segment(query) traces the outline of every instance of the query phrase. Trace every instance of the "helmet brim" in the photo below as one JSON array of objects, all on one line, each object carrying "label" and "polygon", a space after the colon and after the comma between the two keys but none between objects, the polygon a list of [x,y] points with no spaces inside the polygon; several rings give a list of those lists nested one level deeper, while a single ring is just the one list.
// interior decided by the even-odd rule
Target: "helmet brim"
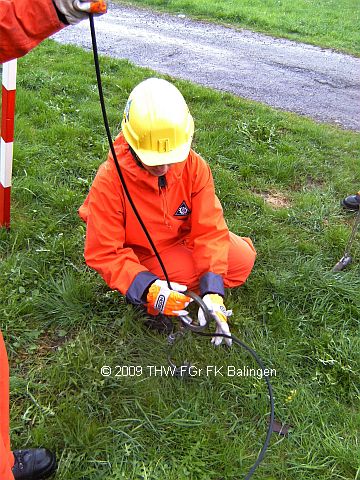
[{"label": "helmet brim", "polygon": [[178,163],[182,162],[186,160],[190,152],[191,145],[191,141],[186,144],[180,147],[169,152],[160,153],[147,150],[137,149],[132,147],[138,156],[141,162],[147,166],[158,166],[171,164]]}]

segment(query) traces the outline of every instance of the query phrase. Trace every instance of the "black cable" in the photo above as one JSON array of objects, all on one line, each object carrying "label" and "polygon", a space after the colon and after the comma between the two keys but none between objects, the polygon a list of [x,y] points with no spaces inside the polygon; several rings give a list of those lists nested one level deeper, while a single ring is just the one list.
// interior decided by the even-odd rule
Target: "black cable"
[{"label": "black cable", "polygon": [[96,73],[98,89],[100,101],[104,124],[110,148],[120,180],[125,192],[127,198],[132,208],[134,213],[142,228],[151,246],[163,272],[165,278],[167,282],[169,289],[171,289],[171,285],[169,279],[166,269],[157,249],[145,225],[132,199],[121,170],[118,161],[111,135],[110,129],[108,121],[102,87],[101,76],[98,57],[98,53],[95,30],[93,16],[93,14],[89,14],[90,27],[92,42],[94,61]]},{"label": "black cable", "polygon": [[272,433],[273,433],[273,425],[275,416],[274,409],[274,400],[272,388],[271,384],[269,380],[268,375],[265,375],[265,367],[262,361],[255,351],[232,334],[230,336],[228,335],[216,333],[207,333],[198,331],[194,331],[194,333],[204,336],[210,337],[219,336],[225,338],[230,338],[237,344],[241,347],[245,349],[255,360],[260,367],[268,389],[270,409],[270,417],[269,424],[265,441],[256,461],[246,476],[244,480],[249,480],[252,476],[256,469],[262,461],[269,446]]},{"label": "black cable", "polygon": [[239,346],[247,351],[254,359],[258,365],[259,365],[266,382],[269,396],[270,412],[270,418],[265,441],[255,462],[244,480],[249,480],[263,459],[268,448],[273,430],[273,425],[275,416],[274,409],[275,411],[273,392],[271,384],[267,374],[266,376],[265,367],[261,359],[254,350],[232,334],[230,336],[222,333],[207,333],[203,331],[210,323],[211,319],[211,314],[204,301],[197,295],[192,292],[184,292],[193,299],[199,306],[203,310],[206,322],[203,326],[191,324],[191,318],[189,322],[188,316],[180,316],[180,319],[184,328],[190,329],[192,332],[202,336],[211,337],[217,337],[230,338]]},{"label": "black cable", "polygon": [[[94,23],[93,14],[89,14],[90,27],[92,42],[94,60],[100,101],[103,117],[104,124],[110,148],[120,180],[125,192],[127,198],[151,246],[163,272],[170,290],[171,286],[166,269],[153,241],[132,199],[121,170],[117,157],[112,139],[106,112],[105,103],[102,88],[101,76],[98,57],[98,53]],[[267,375],[264,375],[265,369],[263,362],[253,349],[252,349],[233,335],[229,336],[224,334],[212,333],[207,333],[200,331],[208,325],[210,317],[210,313],[202,299],[192,292],[184,292],[191,296],[200,306],[203,309],[207,323],[202,327],[192,326],[185,320],[181,319],[182,323],[193,332],[203,336],[221,336],[225,338],[231,338],[237,344],[251,354],[260,367],[266,382],[269,394],[270,406],[270,420],[265,441],[256,461],[245,478],[244,480],[249,480],[263,459],[270,442],[271,435],[273,431],[274,413],[274,399],[271,385]]]}]

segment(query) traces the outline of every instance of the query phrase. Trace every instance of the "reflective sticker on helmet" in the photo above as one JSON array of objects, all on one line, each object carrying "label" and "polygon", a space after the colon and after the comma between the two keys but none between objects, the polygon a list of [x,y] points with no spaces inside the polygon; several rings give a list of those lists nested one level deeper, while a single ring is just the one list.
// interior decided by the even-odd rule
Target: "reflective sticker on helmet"
[{"label": "reflective sticker on helmet", "polygon": [[129,121],[129,113],[132,101],[132,99],[129,99],[125,107],[124,114],[124,119],[128,121]]}]

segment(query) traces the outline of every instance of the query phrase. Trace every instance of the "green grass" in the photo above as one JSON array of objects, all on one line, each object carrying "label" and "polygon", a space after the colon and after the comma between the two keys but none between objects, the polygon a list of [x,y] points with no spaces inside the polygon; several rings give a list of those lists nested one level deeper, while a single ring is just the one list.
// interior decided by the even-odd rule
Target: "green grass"
[{"label": "green grass", "polygon": [[360,56],[360,36],[358,26],[360,22],[360,8],[357,0],[320,0],[316,2],[309,0],[299,0],[295,2],[291,0],[202,0],[191,1],[185,0],[114,0],[115,3],[145,6],[177,14],[185,14],[200,19],[229,24],[239,27],[276,36],[336,49]]},{"label": "green grass", "polygon": [[[71,46],[64,47],[48,41],[19,62],[11,232],[0,231],[0,285],[1,323],[10,355],[12,440],[14,447],[45,445],[56,450],[59,458],[58,480],[166,480],[209,480],[244,478],[264,441],[268,411],[265,383],[257,378],[200,376],[187,380],[148,375],[147,365],[167,366],[166,338],[144,330],[141,316],[115,292],[110,292],[97,274],[85,267],[82,254],[85,227],[76,215],[98,167],[108,153],[97,95],[91,55]],[[268,367],[277,369],[273,381],[277,419],[294,427],[288,438],[274,435],[268,453],[255,478],[262,480],[327,480],[359,478],[359,389],[360,247],[356,241],[353,250],[354,264],[343,273],[334,275],[330,270],[343,253],[354,217],[340,211],[339,199],[358,190],[360,134],[341,130],[185,82],[175,81],[188,102],[196,123],[195,149],[209,161],[230,230],[253,239],[259,256],[246,286],[227,293],[226,306],[234,310],[231,330],[258,352]],[[104,86],[112,132],[118,133],[123,106],[132,87],[154,73],[114,59],[101,58]],[[190,359],[197,367],[233,365],[255,367],[244,351],[213,348],[208,340],[190,335],[174,351],[175,360]],[[144,368],[140,377],[115,377],[116,365],[135,365]],[[102,365],[113,366],[113,375],[105,379],[99,372]],[[282,201],[281,207],[275,207],[270,200]]]}]

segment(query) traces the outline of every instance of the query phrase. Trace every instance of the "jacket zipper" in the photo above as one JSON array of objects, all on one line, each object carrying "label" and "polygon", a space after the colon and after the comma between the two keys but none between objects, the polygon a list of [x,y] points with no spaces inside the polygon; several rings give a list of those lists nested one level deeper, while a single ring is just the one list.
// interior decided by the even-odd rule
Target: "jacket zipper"
[{"label": "jacket zipper", "polygon": [[167,219],[168,213],[168,207],[166,195],[166,188],[167,184],[166,177],[161,175],[158,179],[158,184],[159,188],[162,198],[162,207],[164,223],[168,228],[171,228],[171,224],[169,223]]}]

